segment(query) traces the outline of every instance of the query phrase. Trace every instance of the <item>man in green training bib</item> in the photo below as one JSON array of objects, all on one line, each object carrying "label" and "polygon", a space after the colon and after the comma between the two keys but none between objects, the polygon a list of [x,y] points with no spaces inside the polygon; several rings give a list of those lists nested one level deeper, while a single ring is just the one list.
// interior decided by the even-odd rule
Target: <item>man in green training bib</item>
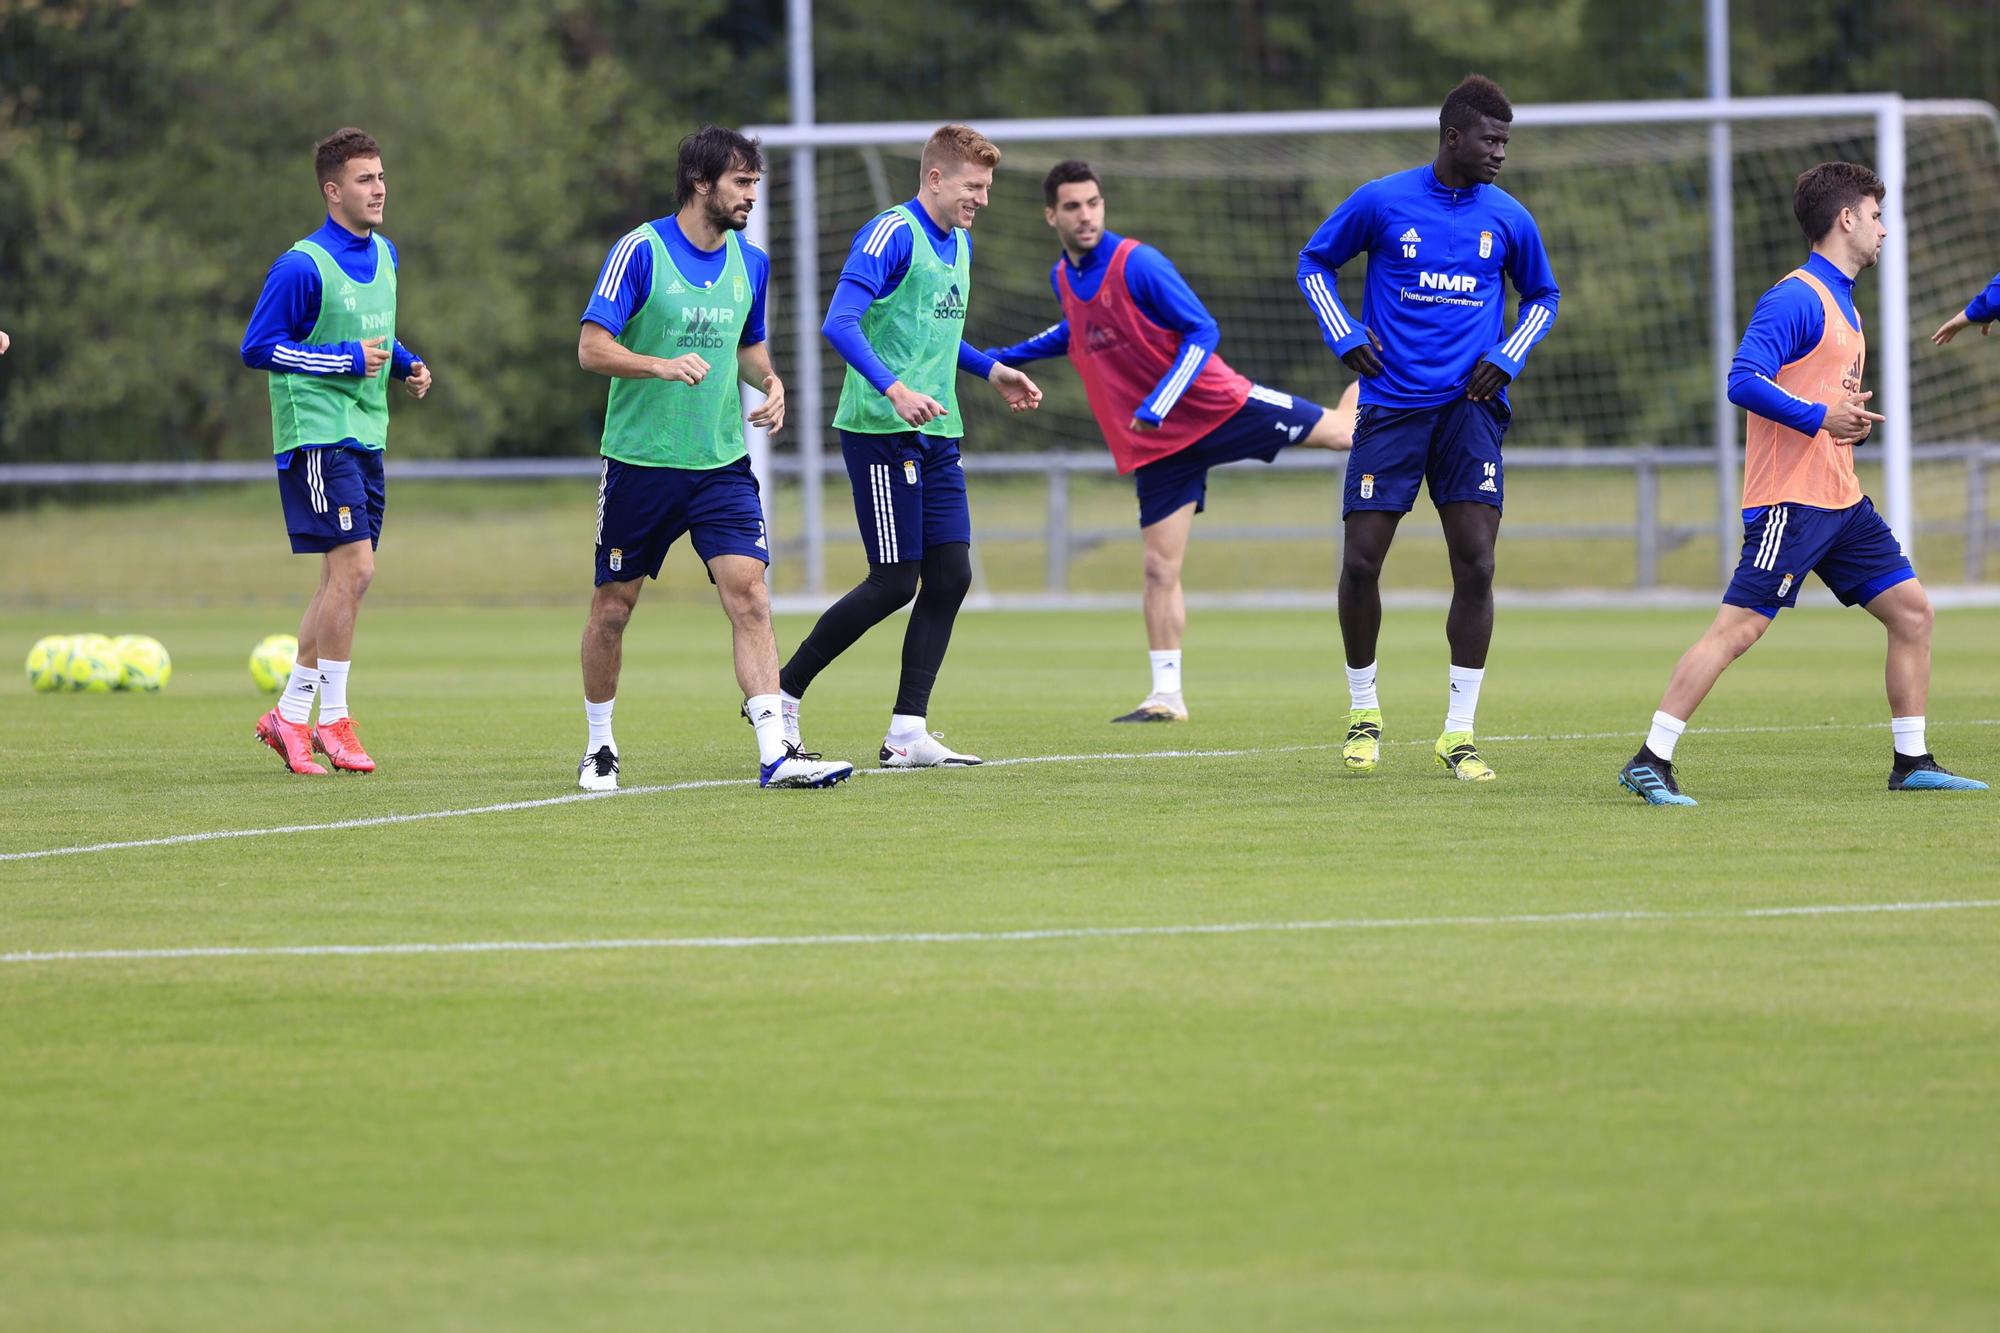
[{"label": "man in green training bib", "polygon": [[270,269],[241,346],[244,364],[268,373],[274,453],[292,551],[321,555],[321,579],[300,623],[296,663],[279,703],[257,723],[256,734],[297,774],[325,774],[312,755],[322,753],[337,770],[371,773],[376,766],[355,735],[346,700],[358,606],[372,578],[385,507],[383,456],[388,433],[388,380],[402,378],[411,397],[424,398],[433,383],[430,369],[395,337],[398,256],[394,245],[378,233],[387,195],[379,144],[361,129],[343,128],[316,145],[316,172],[328,215],[323,227],[285,252]]},{"label": "man in green training bib", "polygon": [[[765,252],[736,235],[747,225],[765,164],[757,141],[713,124],[683,140],[679,149],[675,214],[637,227],[612,246],[581,320],[578,356],[583,369],[610,377],[597,514],[595,589],[581,650],[588,735],[577,784],[586,791],[615,791],[621,762],[611,727],[625,631],[646,577],[657,578],[669,547],[685,532],[708,571],[732,626],[735,669],[759,748],[759,782],[764,787],[829,787],[852,775],[852,765],[807,752],[785,730],[778,698],[778,661],[764,576],[770,556],[756,477],[750,468],[738,380],[766,395],[747,420],[775,434],[784,424],[785,396],[767,347],[764,314],[770,264]],[[733,362],[736,375],[715,372],[724,360]]]},{"label": "man in green training bib", "polygon": [[964,429],[955,391],[960,370],[987,379],[1015,412],[1037,408],[1042,392],[1023,372],[994,361],[964,340],[972,261],[969,227],[986,203],[1001,150],[969,126],[952,124],[934,131],[922,153],[917,197],[876,216],[856,235],[822,330],[849,365],[835,417],[869,565],[867,578],[826,612],[783,669],[781,703],[795,728],[800,698],[817,674],[875,625],[915,598],[904,641],[898,693],[879,758],[885,769],[977,765],[979,757],[952,751],[927,729],[928,704],[960,605],[970,585],[970,520],[959,448]]}]

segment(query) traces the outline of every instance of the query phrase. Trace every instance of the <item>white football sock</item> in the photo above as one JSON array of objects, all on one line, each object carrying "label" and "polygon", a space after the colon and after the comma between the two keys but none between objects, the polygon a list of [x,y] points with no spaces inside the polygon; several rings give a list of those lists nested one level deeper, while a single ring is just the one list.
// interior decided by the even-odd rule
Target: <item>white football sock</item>
[{"label": "white football sock", "polygon": [[346,719],[348,715],[346,691],[351,661],[332,661],[321,656],[318,663],[320,699],[318,723],[327,724]]},{"label": "white football sock", "polygon": [[1662,711],[1655,711],[1645,746],[1653,755],[1670,763],[1673,759],[1676,746],[1687,725],[1686,720],[1676,718]]},{"label": "white football sock", "polygon": [[746,713],[754,728],[761,763],[768,765],[784,757],[786,752],[783,711],[780,696],[775,693],[749,697],[745,704]]},{"label": "white football sock", "polygon": [[1371,663],[1366,666],[1358,668],[1350,666],[1344,667],[1349,687],[1351,709],[1380,709],[1377,693],[1377,663]]},{"label": "white football sock", "polygon": [[1926,738],[1926,717],[1920,716],[1891,717],[1891,729],[1895,753],[1900,756],[1918,757],[1928,753]]},{"label": "white football sock", "polygon": [[318,697],[320,674],[316,666],[295,664],[288,682],[278,704],[279,715],[288,722],[303,724],[310,720],[314,700]]},{"label": "white football sock", "polygon": [[617,754],[617,746],[613,736],[612,723],[615,698],[601,703],[590,702],[586,697],[585,706],[588,730],[586,754],[593,755],[601,748],[608,745]]},{"label": "white football sock", "polygon": [[887,736],[887,742],[892,745],[907,746],[925,735],[927,718],[919,716],[893,714],[891,724]]},{"label": "white football sock", "polygon": [[1153,694],[1177,694],[1181,692],[1181,650],[1149,650]]},{"label": "white football sock", "polygon": [[1475,728],[1475,717],[1484,670],[1451,665],[1449,669],[1450,688],[1444,732],[1472,732]]}]

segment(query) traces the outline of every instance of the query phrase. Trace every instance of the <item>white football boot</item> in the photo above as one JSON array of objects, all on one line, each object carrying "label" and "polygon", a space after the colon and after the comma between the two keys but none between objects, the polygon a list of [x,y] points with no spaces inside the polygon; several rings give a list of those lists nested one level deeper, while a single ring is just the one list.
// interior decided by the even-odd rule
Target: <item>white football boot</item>
[{"label": "white football boot", "polygon": [[978,756],[955,752],[942,743],[940,733],[930,732],[903,746],[893,745],[886,738],[879,755],[880,766],[885,769],[904,769],[977,766],[983,762]]},{"label": "white football boot", "polygon": [[797,744],[787,741],[783,757],[760,766],[759,783],[761,787],[785,787],[822,788],[831,787],[851,777],[854,771],[851,762],[824,760],[819,753],[803,751]]},{"label": "white football boot", "polygon": [[1190,717],[1180,691],[1169,693],[1152,692],[1133,712],[1111,719],[1117,723],[1168,722],[1186,722]]},{"label": "white football boot", "polygon": [[605,792],[618,790],[619,756],[612,746],[604,745],[593,753],[585,755],[579,766],[578,787],[590,792]]}]

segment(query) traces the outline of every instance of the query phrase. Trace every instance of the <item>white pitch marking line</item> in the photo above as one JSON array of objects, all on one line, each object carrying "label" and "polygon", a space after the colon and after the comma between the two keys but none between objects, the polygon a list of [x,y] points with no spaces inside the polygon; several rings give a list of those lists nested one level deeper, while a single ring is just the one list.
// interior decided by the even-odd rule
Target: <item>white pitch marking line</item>
[{"label": "white pitch marking line", "polygon": [[788,936],[686,937],[550,941],[493,941],[290,946],[218,946],[142,949],[0,953],[0,964],[37,964],[92,961],[149,961],[228,958],[323,957],[681,950],[730,950],[799,947],[986,944],[1079,940],[1363,931],[1370,930],[1712,920],[1737,920],[2000,909],[2000,899],[1782,906],[1713,911],[1674,912],[1643,909],[1615,909],[1583,912],[1127,926],[1063,927],[990,931],[825,934]]},{"label": "white pitch marking line", "polygon": [[[288,834],[334,831],[528,810],[617,798],[754,785],[753,778],[701,780],[624,788],[609,792],[576,793],[473,807],[360,817],[346,820],[245,829],[207,831],[150,838],[0,853],[0,863]],[[1028,756],[987,760],[980,767],[996,768],[1043,764],[1198,758],[1227,758],[1323,751],[1339,748],[1333,743],[1258,748],[1191,749]],[[1716,728],[1689,728],[1688,735],[1790,734],[1823,731],[1882,730],[1886,723]],[[1480,737],[1486,743],[1593,741],[1645,737],[1643,730],[1614,732],[1501,735]],[[857,776],[900,776],[925,770],[856,770]],[[2000,719],[1972,719],[1941,725],[2000,726]],[[1430,740],[1385,741],[1385,745],[1431,746]]]}]

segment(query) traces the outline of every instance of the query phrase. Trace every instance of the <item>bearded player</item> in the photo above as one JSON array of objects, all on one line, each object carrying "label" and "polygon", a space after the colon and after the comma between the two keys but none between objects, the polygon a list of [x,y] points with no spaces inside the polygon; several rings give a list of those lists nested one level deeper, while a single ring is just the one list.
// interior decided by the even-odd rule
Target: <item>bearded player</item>
[{"label": "bearded player", "polygon": [[1143,603],[1153,684],[1141,705],[1113,722],[1185,722],[1182,645],[1187,621],[1181,575],[1194,517],[1205,510],[1208,469],[1253,458],[1268,463],[1289,446],[1342,450],[1351,444],[1357,387],[1351,383],[1334,410],[1249,381],[1220,358],[1218,324],[1169,259],[1150,245],[1107,231],[1101,182],[1087,162],[1058,162],[1044,181],[1045,217],[1063,248],[1050,276],[1064,319],[1028,341],[985,352],[996,360],[1014,366],[1067,354],[1080,375],[1094,416],[1121,473],[1134,477],[1144,552]]}]

